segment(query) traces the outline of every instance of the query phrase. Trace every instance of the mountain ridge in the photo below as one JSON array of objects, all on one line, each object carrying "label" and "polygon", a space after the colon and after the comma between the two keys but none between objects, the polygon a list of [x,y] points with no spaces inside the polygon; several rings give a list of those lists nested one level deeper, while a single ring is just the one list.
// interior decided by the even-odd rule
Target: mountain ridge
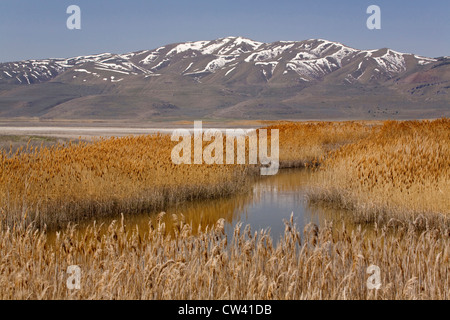
[{"label": "mountain ridge", "polygon": [[401,53],[388,48],[369,50],[359,50],[340,43],[321,39],[264,43],[241,37],[227,37],[214,40],[197,41],[171,44],[151,50],[143,50],[121,54],[105,53],[61,59],[27,60],[0,64],[0,117],[33,117],[71,119],[133,119],[137,118],[169,120],[198,117],[231,119],[242,118],[247,119],[312,118],[391,118],[432,117],[449,116],[450,59],[446,57],[430,58],[408,53]]}]

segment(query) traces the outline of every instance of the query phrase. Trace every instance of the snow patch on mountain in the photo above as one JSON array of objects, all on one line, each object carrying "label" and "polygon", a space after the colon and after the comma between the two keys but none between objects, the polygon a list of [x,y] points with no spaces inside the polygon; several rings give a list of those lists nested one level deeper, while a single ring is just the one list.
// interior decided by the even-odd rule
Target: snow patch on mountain
[{"label": "snow patch on mountain", "polygon": [[[280,41],[272,43],[259,42],[241,37],[227,37],[211,41],[200,41],[175,44],[154,49],[120,54],[105,53],[61,59],[30,60],[11,63],[0,64],[0,73],[6,81],[13,78],[18,83],[29,84],[48,81],[68,70],[98,77],[110,79],[104,72],[113,72],[128,76],[159,76],[167,70],[188,76],[195,76],[194,80],[199,81],[203,76],[223,70],[224,77],[239,69],[242,64],[248,63],[253,65],[267,80],[271,78],[277,68],[281,68],[279,75],[285,75],[294,72],[299,76],[298,80],[307,81],[319,79],[356,61],[355,65],[346,78],[348,82],[360,81],[367,72],[376,72],[375,78],[384,77],[390,78],[405,71],[408,66],[414,58],[417,65],[424,66],[439,60],[410,54],[401,53],[390,49],[368,50],[358,50],[339,43],[321,39],[311,39],[299,42],[293,41]],[[194,64],[204,67],[191,71]],[[179,67],[180,63],[183,67],[181,73]],[[174,70],[172,66],[179,68]]]},{"label": "snow patch on mountain", "polygon": [[273,75],[273,73],[275,69],[279,63],[278,61],[274,61],[272,62],[258,62],[254,64],[256,65],[271,66],[271,72]]},{"label": "snow patch on mountain", "polygon": [[189,42],[181,44],[178,45],[167,53],[168,56],[185,52],[189,50],[198,51],[202,49],[204,45],[208,43],[210,41],[198,41],[196,42]]},{"label": "snow patch on mountain", "polygon": [[237,68],[235,67],[233,67],[225,73],[225,77]]},{"label": "snow patch on mountain", "polygon": [[406,63],[403,54],[397,52],[389,49],[385,52],[387,53],[380,57],[372,57],[383,70],[389,73],[399,73],[405,71],[406,71]]},{"label": "snow patch on mountain", "polygon": [[259,51],[251,54],[245,60],[245,62],[257,62],[275,59],[286,51],[290,49],[295,45],[293,44],[288,44],[290,45],[286,45],[276,46],[273,48],[268,49]]}]

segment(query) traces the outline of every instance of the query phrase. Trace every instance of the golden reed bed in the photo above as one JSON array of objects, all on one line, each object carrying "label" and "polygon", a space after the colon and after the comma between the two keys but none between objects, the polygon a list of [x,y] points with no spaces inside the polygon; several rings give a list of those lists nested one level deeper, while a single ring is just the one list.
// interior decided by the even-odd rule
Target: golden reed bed
[{"label": "golden reed bed", "polygon": [[[346,208],[353,222],[373,223],[366,232],[354,227],[325,225],[321,228],[310,225],[301,234],[291,222],[286,223],[285,237],[276,245],[269,234],[235,231],[234,239],[227,239],[223,232],[224,221],[220,220],[213,230],[193,230],[180,219],[171,224],[177,227],[169,233],[161,221],[144,236],[138,230],[131,232],[120,223],[113,223],[106,233],[93,224],[82,232],[73,227],[63,228],[56,239],[48,240],[43,224],[60,226],[70,221],[122,212],[135,213],[165,206],[176,201],[223,196],[244,189],[253,172],[251,166],[174,166],[170,160],[170,150],[175,143],[165,136],[131,137],[19,152],[14,155],[3,152],[0,158],[0,298],[5,299],[449,299],[450,286],[449,263],[450,234],[448,221],[449,177],[449,145],[450,123],[448,118],[434,121],[370,123],[280,123],[280,160],[282,166],[319,166],[315,176],[316,183],[310,194],[310,200]],[[78,265],[82,272],[80,290],[68,290],[66,283],[69,265]],[[381,269],[381,287],[379,291],[367,289],[367,267],[373,264]]]},{"label": "golden reed bed", "polygon": [[[429,229],[419,232],[411,225],[399,228],[393,233],[386,227],[376,228],[369,237],[360,228],[348,233],[346,228],[334,230],[330,224],[320,229],[312,225],[306,227],[304,233],[298,232],[292,220],[286,223],[284,238],[276,245],[267,232],[254,233],[248,228],[243,230],[236,228],[233,239],[227,239],[223,232],[223,220],[219,221],[213,230],[193,235],[191,228],[180,221],[175,237],[167,237],[164,224],[160,223],[144,237],[139,236],[139,231],[128,232],[122,223],[112,223],[106,233],[100,236],[99,226],[92,225],[81,234],[76,233],[76,228],[70,227],[61,232],[53,244],[48,244],[44,233],[31,228],[4,229],[0,231],[0,299],[284,299],[450,299],[450,246],[449,229]],[[371,264],[380,267],[380,290],[371,290],[366,286],[369,275],[366,270]],[[67,285],[68,277],[67,270],[70,265],[77,265],[81,269],[79,289],[70,290]]]},{"label": "golden reed bed", "polygon": [[[121,213],[132,214],[157,210],[163,210],[168,205],[188,200],[221,197],[244,190],[252,175],[257,174],[257,168],[252,165],[176,165],[172,162],[171,153],[178,142],[173,142],[167,134],[131,137],[103,139],[89,143],[83,142],[39,148],[28,147],[20,150],[13,154],[6,151],[0,151],[0,209],[5,212],[8,224],[25,220],[29,223],[33,222],[38,226],[64,226],[67,222],[104,216],[113,216]],[[350,142],[358,140],[368,135],[371,127],[358,123],[328,123],[303,124],[291,123],[268,128],[270,145],[270,129],[280,129],[280,163],[282,167],[303,166],[316,162],[328,151]],[[246,145],[246,163],[249,163],[249,143],[247,138]],[[209,144],[204,141],[203,149]]]},{"label": "golden reed bed", "polygon": [[326,202],[349,210],[357,222],[386,222],[392,219],[407,221],[423,218],[430,224],[448,224],[450,216],[450,119],[441,119],[433,121],[386,122],[381,128],[375,130],[366,138],[354,143],[346,145],[331,154],[323,161],[320,170],[316,174],[317,183],[310,193],[310,200]]},{"label": "golden reed bed", "polygon": [[278,129],[280,132],[280,163],[281,167],[302,167],[314,165],[320,163],[322,157],[328,154],[328,152],[335,150],[346,144],[355,142],[366,137],[371,133],[373,129],[379,126],[379,122],[364,122],[351,121],[347,122],[313,122],[309,123],[295,122],[282,123],[269,126],[268,129]]},{"label": "golden reed bed", "polygon": [[5,152],[0,154],[0,208],[5,212],[7,224],[25,220],[29,223],[33,222],[38,226],[64,226],[67,222],[100,216],[147,212],[157,209],[161,209],[170,204],[195,199],[203,199],[224,196],[243,190],[252,166],[226,165],[175,165],[171,158],[171,152],[176,143],[170,140],[170,136],[158,135],[133,137],[104,139],[91,143],[81,143],[41,148],[20,150],[13,155]]}]

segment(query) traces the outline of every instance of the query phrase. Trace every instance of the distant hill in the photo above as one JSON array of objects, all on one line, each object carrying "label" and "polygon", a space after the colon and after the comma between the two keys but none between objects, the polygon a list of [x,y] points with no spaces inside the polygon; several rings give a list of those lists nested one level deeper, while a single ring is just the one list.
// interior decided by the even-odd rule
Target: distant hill
[{"label": "distant hill", "polygon": [[398,52],[386,48],[375,50],[358,50],[339,43],[320,39],[263,43],[240,37],[228,37],[223,39],[172,44],[160,48],[123,54],[102,54],[63,59],[30,60],[0,64],[0,118],[37,117],[44,119],[130,119],[145,120],[220,119],[391,119],[450,117],[450,57],[431,58]]}]

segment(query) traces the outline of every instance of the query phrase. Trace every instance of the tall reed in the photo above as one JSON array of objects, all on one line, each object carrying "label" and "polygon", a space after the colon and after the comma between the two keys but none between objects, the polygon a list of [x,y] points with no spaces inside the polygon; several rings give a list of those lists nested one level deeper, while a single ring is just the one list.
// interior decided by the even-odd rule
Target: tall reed
[{"label": "tall reed", "polygon": [[246,180],[252,171],[252,167],[244,165],[177,165],[172,162],[171,151],[177,142],[171,141],[170,136],[158,135],[119,138],[101,139],[92,143],[81,142],[77,144],[59,145],[41,148],[32,148],[12,154],[0,151],[0,208],[6,213],[8,225],[25,220],[38,226],[48,225],[59,226],[71,221],[77,221],[91,217],[143,212],[163,208],[167,205],[192,199],[226,196],[246,188]]},{"label": "tall reed", "polygon": [[[236,227],[233,238],[229,240],[224,234],[224,222],[220,219],[213,229],[194,235],[191,227],[180,221],[178,230],[172,238],[166,235],[164,223],[160,223],[145,236],[140,236],[138,230],[128,232],[122,222],[113,222],[105,234],[100,235],[98,226],[93,224],[79,236],[75,226],[71,226],[59,233],[53,245],[47,244],[45,232],[19,226],[0,230],[0,299],[227,299],[450,299],[450,237],[448,228],[430,228],[419,232],[412,224],[398,228],[392,233],[388,227],[375,228],[374,235],[368,237],[360,227],[352,230],[342,228],[334,231],[330,224],[320,228],[309,224],[301,234],[291,219],[286,224],[284,237],[275,245],[268,231],[253,232],[249,226],[245,228]],[[67,270],[72,264],[81,267],[80,290],[70,290],[66,285],[68,277]],[[367,289],[368,276],[367,269],[371,264],[380,267],[381,287],[378,291]]]},{"label": "tall reed", "polygon": [[317,182],[310,194],[310,200],[327,202],[351,211],[359,222],[386,222],[393,218],[406,221],[419,219],[425,223],[448,224],[450,213],[450,119],[440,119],[433,121],[410,121],[400,122],[388,121],[382,127],[363,140],[343,147],[329,155],[316,175]]}]

